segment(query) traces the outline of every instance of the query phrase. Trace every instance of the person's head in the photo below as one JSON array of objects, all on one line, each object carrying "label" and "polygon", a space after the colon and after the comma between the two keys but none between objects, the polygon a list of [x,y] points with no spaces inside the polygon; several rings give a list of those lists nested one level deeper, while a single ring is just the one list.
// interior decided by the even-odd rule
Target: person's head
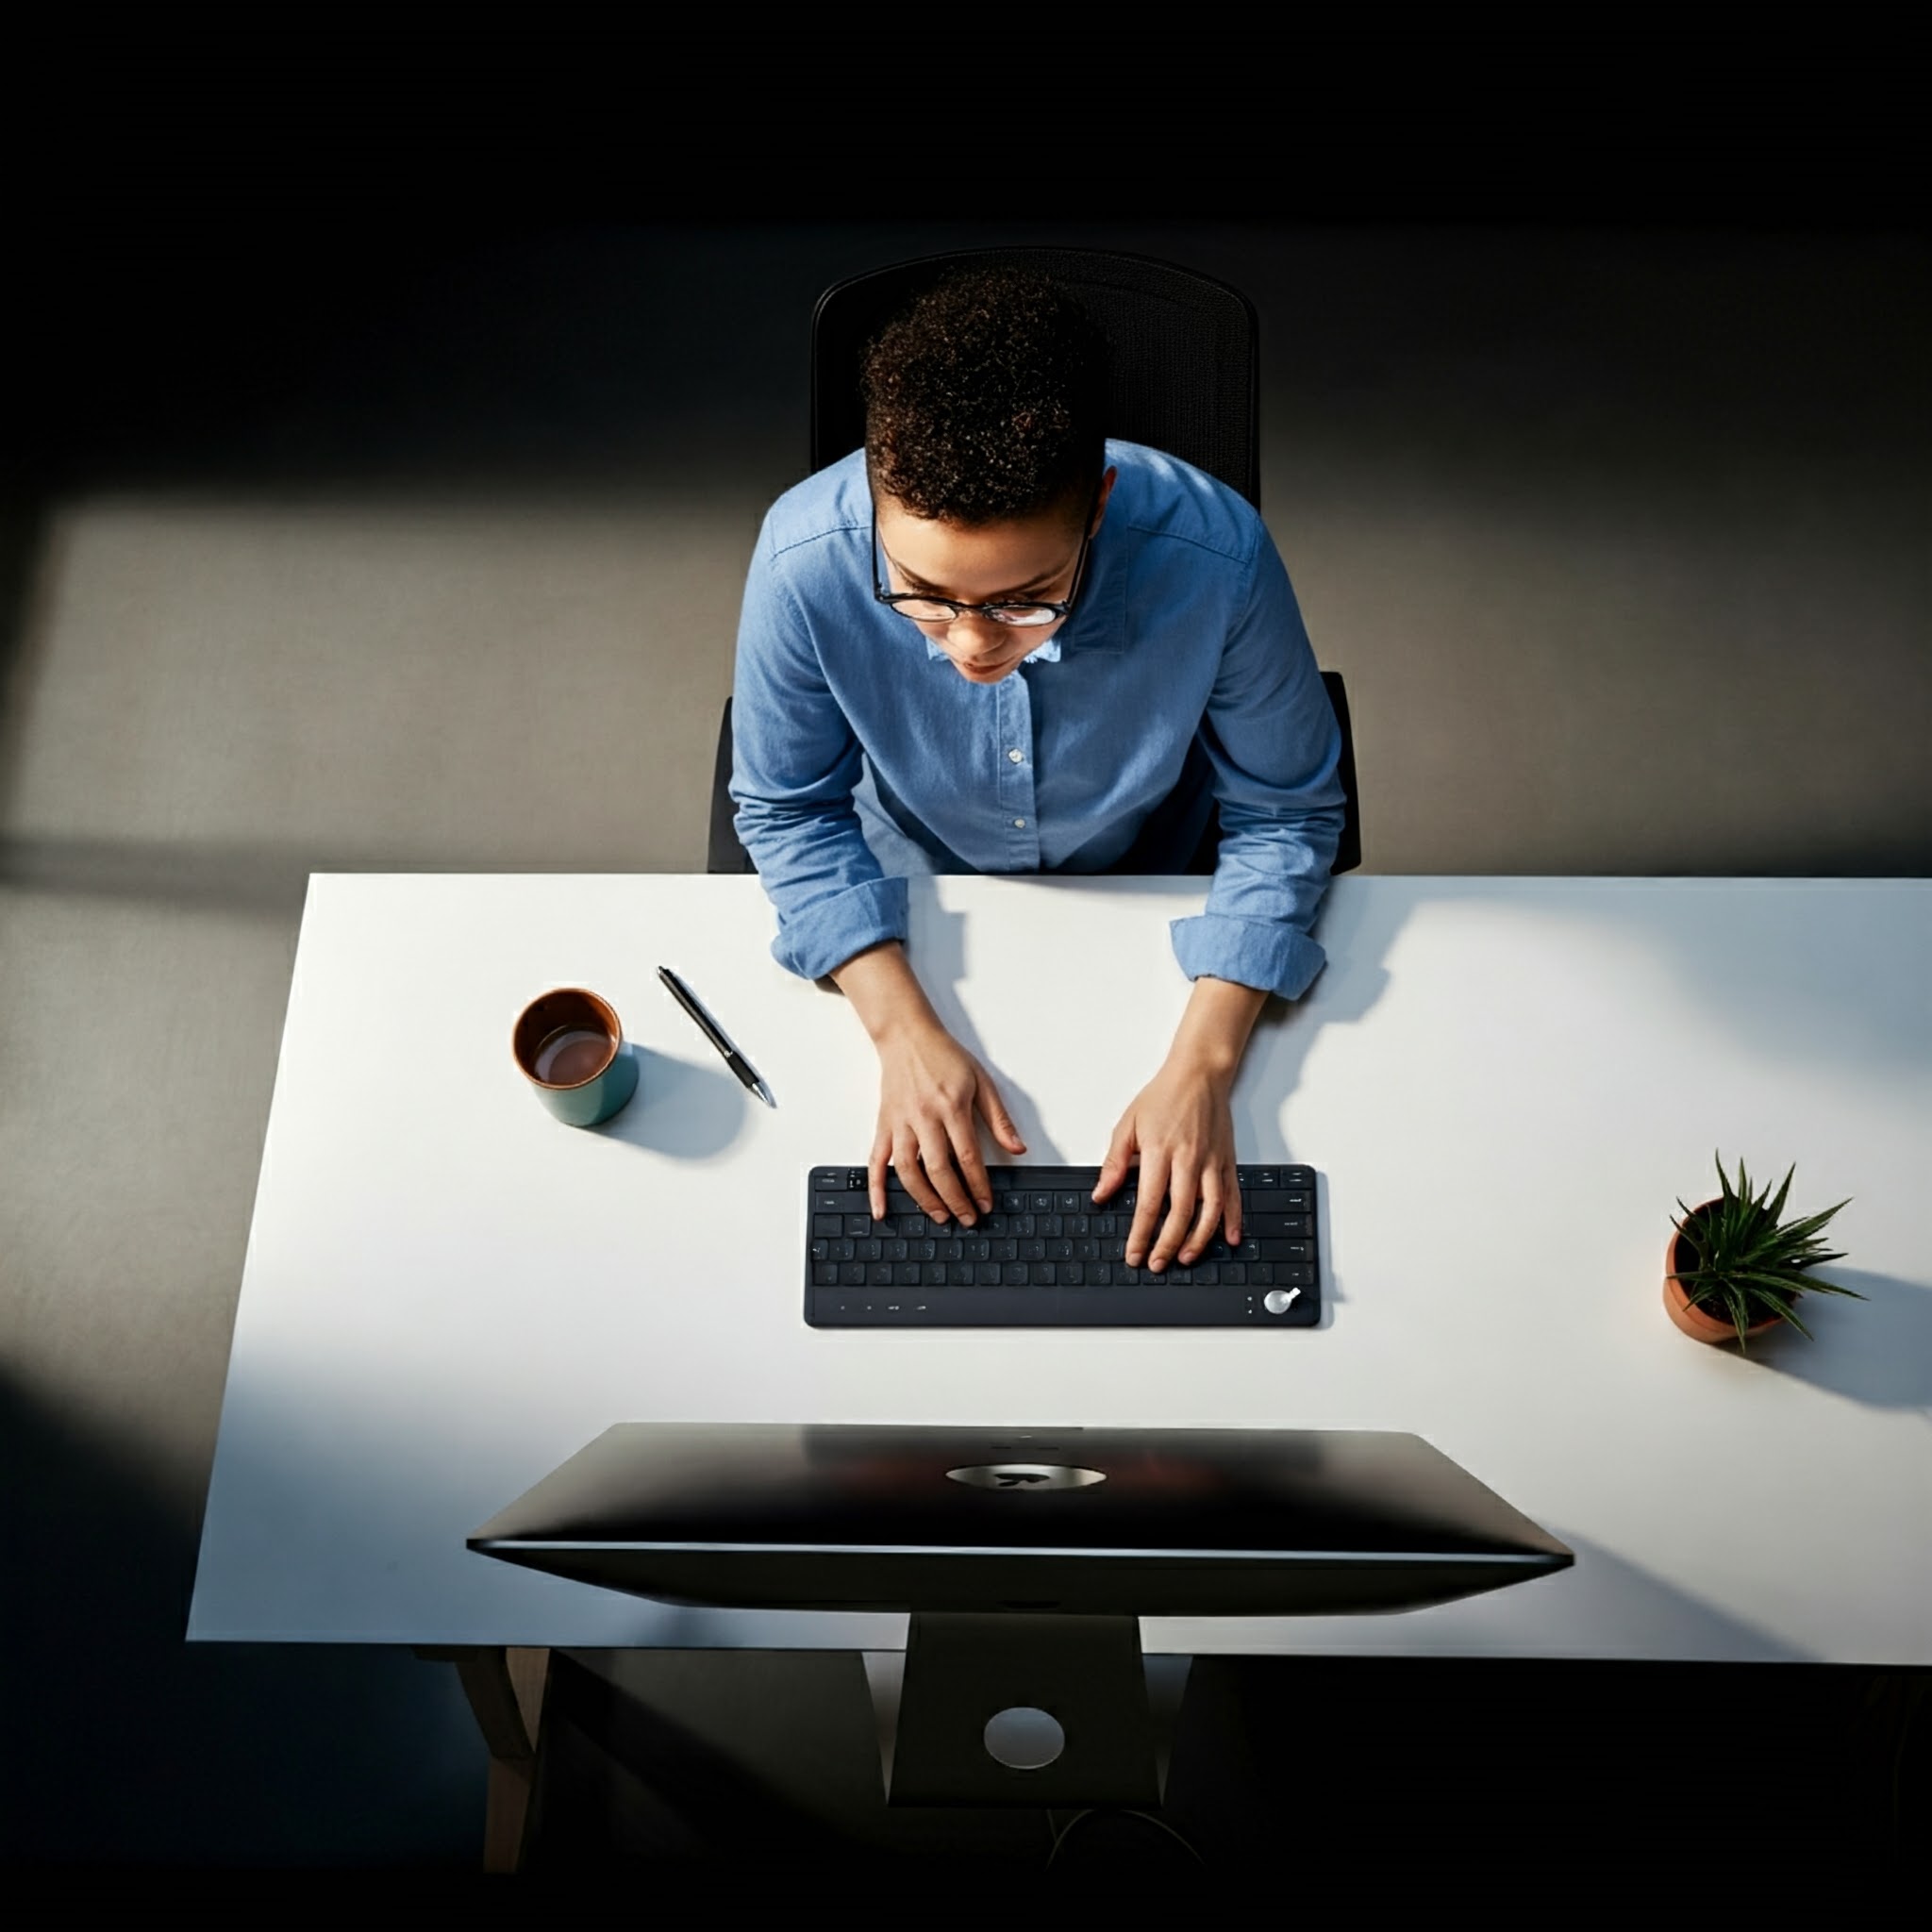
[{"label": "person's head", "polygon": [[[919,299],[872,343],[863,365],[867,462],[876,516],[881,582],[890,594],[920,593],[966,605],[1064,604],[1074,596],[1088,537],[1099,527],[1112,478],[1103,472],[1108,346],[1102,331],[1074,296],[1040,275],[1012,269],[985,269],[954,275]],[[995,683],[1053,634],[1059,621],[1016,625],[981,612],[953,614],[935,606],[916,622],[971,682]]]}]

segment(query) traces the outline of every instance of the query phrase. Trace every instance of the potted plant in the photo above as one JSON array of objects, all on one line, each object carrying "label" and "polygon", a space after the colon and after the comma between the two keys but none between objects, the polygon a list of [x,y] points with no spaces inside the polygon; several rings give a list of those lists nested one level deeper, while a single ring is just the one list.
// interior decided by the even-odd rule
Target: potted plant
[{"label": "potted plant", "polygon": [[1718,1158],[1721,1195],[1690,1208],[1678,1200],[1682,1219],[1674,1223],[1665,1259],[1664,1302],[1672,1320],[1685,1333],[1707,1342],[1746,1341],[1783,1322],[1809,1337],[1792,1306],[1804,1291],[1857,1296],[1855,1291],[1811,1277],[1810,1269],[1844,1257],[1824,1247],[1818,1236],[1845,1203],[1787,1224],[1781,1219],[1794,1167],[1771,1199],[1769,1189],[1754,1191],[1740,1158],[1735,1189]]}]

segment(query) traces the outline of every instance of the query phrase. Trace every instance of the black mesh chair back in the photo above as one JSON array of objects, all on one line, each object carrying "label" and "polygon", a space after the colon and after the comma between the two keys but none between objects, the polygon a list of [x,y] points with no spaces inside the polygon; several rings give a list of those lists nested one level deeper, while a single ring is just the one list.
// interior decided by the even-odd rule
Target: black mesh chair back
[{"label": "black mesh chair back", "polygon": [[919,258],[853,277],[831,287],[819,299],[812,324],[810,467],[814,472],[846,456],[865,440],[859,372],[866,345],[915,297],[954,270],[1006,265],[1034,269],[1075,291],[1105,329],[1114,346],[1108,434],[1166,451],[1217,477],[1259,507],[1257,333],[1255,310],[1246,297],[1223,283],[1170,264],[1133,256],[1064,248],[993,248]]}]

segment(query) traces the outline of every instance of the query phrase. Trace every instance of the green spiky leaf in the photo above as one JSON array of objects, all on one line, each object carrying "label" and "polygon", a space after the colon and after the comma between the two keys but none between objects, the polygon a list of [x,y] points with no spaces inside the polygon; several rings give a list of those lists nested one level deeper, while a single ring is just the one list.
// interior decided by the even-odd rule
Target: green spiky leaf
[{"label": "green spiky leaf", "polygon": [[1679,1200],[1677,1228],[1695,1263],[1674,1274],[1691,1306],[1732,1323],[1742,1344],[1747,1327],[1770,1316],[1778,1318],[1809,1336],[1792,1308],[1796,1297],[1809,1291],[1864,1298],[1856,1291],[1817,1279],[1807,1271],[1845,1257],[1841,1252],[1828,1249],[1818,1237],[1848,1201],[1787,1223],[1782,1219],[1795,1171],[1794,1163],[1775,1188],[1756,1189],[1740,1157],[1734,1184],[1719,1155],[1713,1155],[1721,1194],[1699,1212]]}]

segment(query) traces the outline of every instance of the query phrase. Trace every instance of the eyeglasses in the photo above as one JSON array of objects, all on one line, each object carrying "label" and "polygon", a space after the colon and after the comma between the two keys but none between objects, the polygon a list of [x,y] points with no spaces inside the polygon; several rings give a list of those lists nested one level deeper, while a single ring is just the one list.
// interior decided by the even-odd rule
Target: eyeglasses
[{"label": "eyeglasses", "polygon": [[1082,586],[1099,493],[1097,485],[1083,525],[1084,532],[1075,560],[1074,581],[1064,602],[1011,601],[988,604],[965,603],[923,592],[888,592],[879,573],[875,502],[873,508],[872,534],[874,600],[916,623],[949,624],[967,614],[980,616],[999,625],[1021,628],[1042,627],[1071,615]]}]

